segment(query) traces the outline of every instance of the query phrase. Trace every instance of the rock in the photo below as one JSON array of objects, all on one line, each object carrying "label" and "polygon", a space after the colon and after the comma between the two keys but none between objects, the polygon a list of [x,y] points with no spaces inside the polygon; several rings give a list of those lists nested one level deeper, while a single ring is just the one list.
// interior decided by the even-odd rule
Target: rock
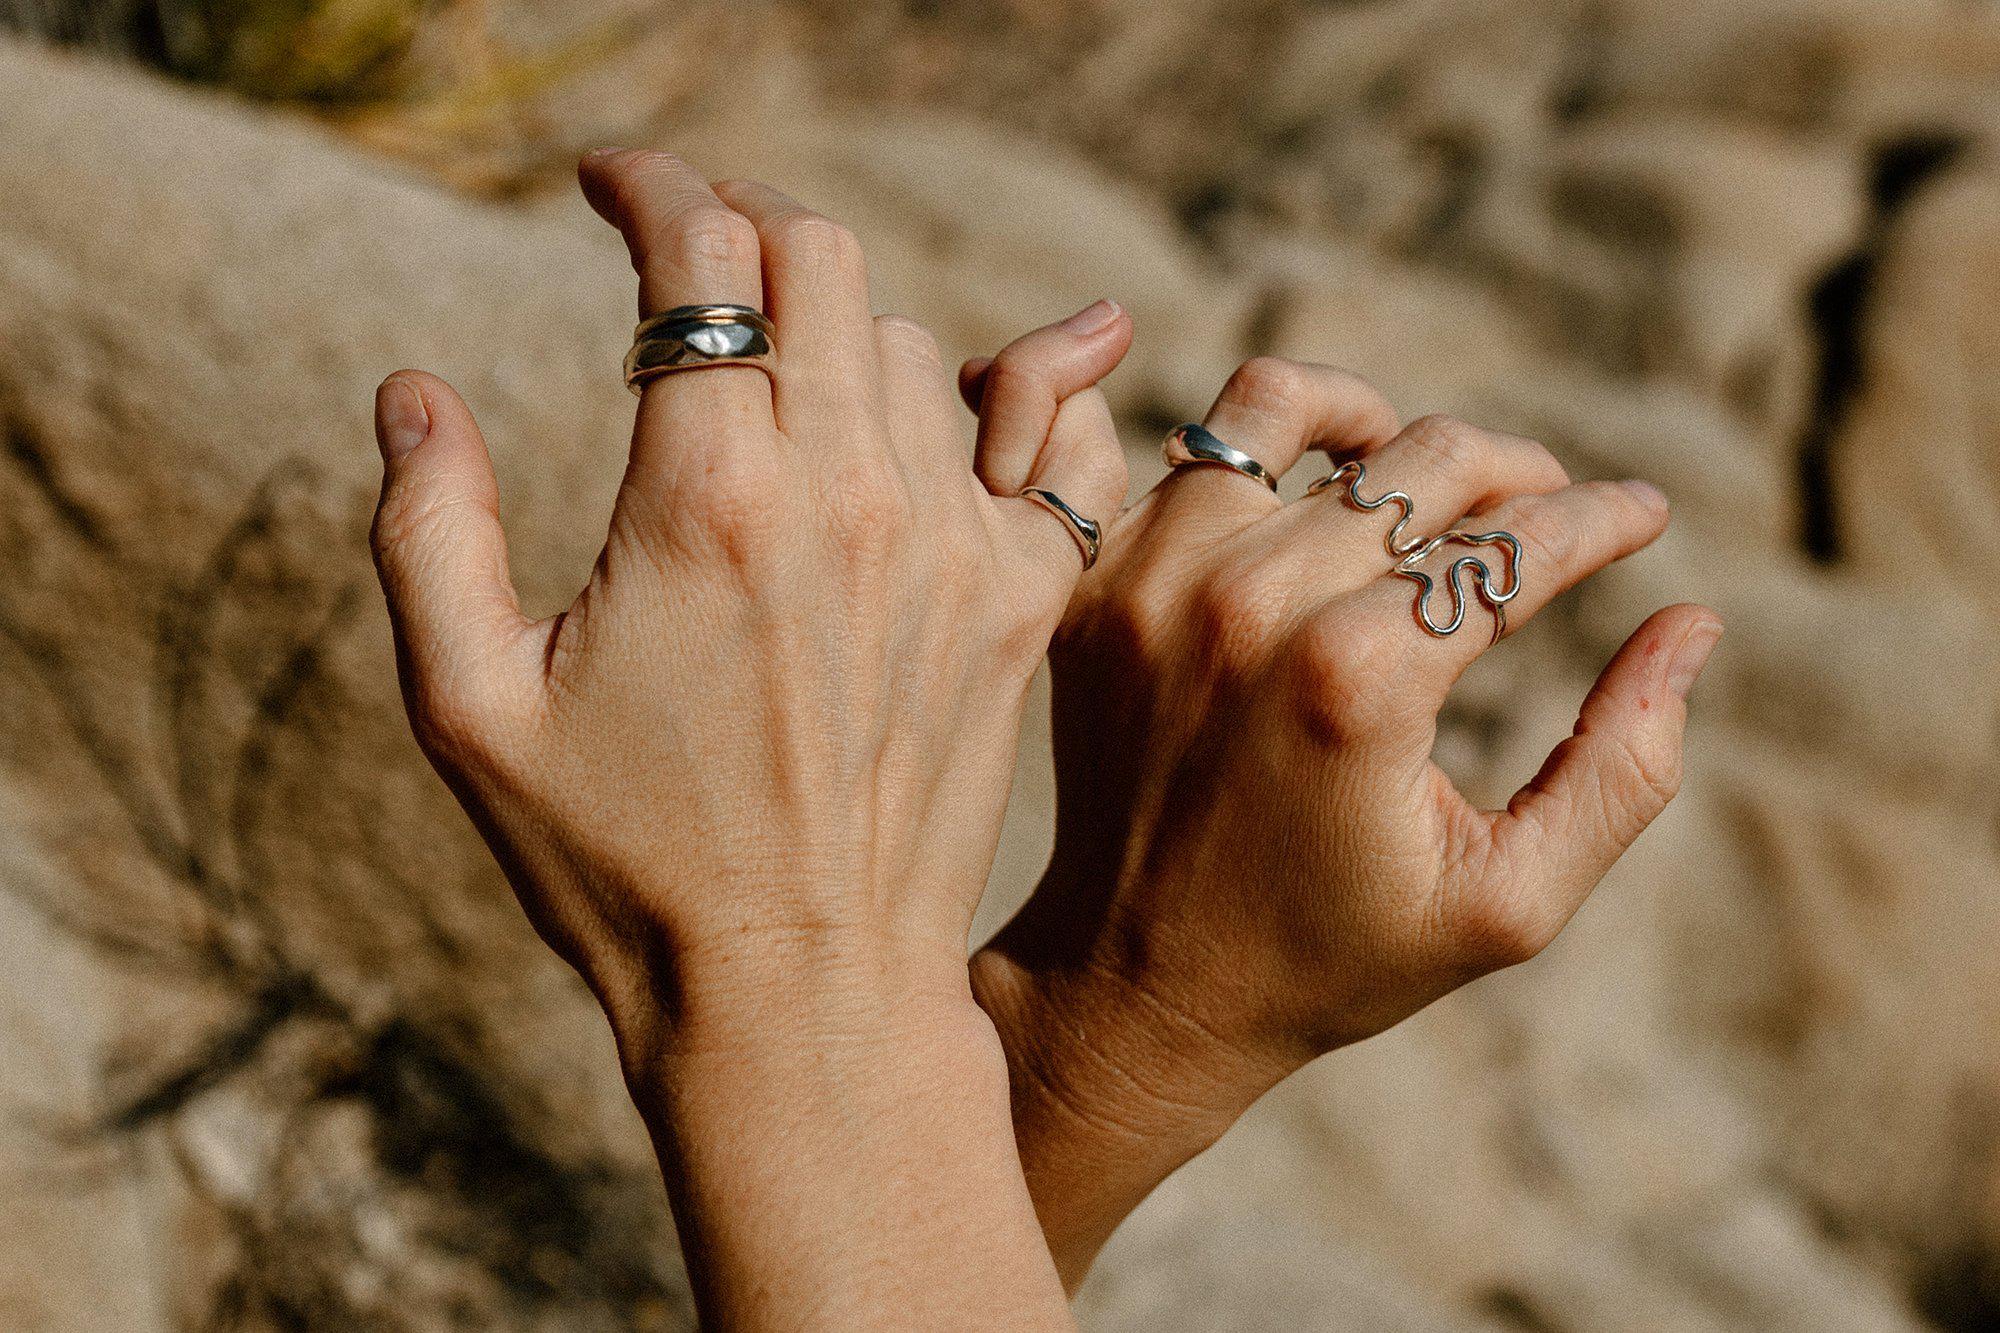
[{"label": "rock", "polygon": [[[1400,3],[1285,18],[1221,1],[1057,13],[999,63],[1013,79],[1078,23],[1106,58],[1045,106],[1102,108],[1052,148],[994,107],[1002,82],[913,18],[886,59],[965,73],[949,115],[824,94],[819,54],[785,31],[731,27],[728,50],[763,50],[738,129],[704,125],[657,88],[630,94],[707,168],[766,175],[856,227],[873,256],[878,303],[917,315],[967,355],[1107,294],[1134,309],[1141,345],[1110,389],[1146,476],[1158,419],[1196,411],[1242,355],[1268,349],[1355,366],[1411,411],[1448,410],[1547,439],[1578,475],[1656,477],[1677,502],[1668,539],[1566,598],[1474,670],[1442,721],[1438,757],[1479,801],[1500,804],[1564,734],[1604,657],[1656,605],[1709,600],[1731,625],[1695,704],[1686,790],[1551,950],[1288,1082],[1132,1218],[1080,1303],[1094,1328],[1896,1328],[1985,1299],[1969,1274],[2000,1248],[1995,1134],[1994,722],[1992,365],[1996,189],[1977,157],[1890,222],[1862,328],[1866,375],[1833,444],[1843,563],[1809,560],[1796,451],[1806,298],[1823,265],[1857,245],[1864,141],[1888,123],[1897,70],[1927,69],[1901,112],[1986,70],[1981,18],[1925,4],[1900,36],[1853,4],[1614,5],[1586,24],[1571,7]],[[114,1327],[200,1322],[230,1298],[248,1322],[664,1329],[692,1323],[653,1164],[592,1001],[525,929],[497,871],[406,735],[363,538],[377,474],[365,416],[375,380],[404,363],[439,371],[465,391],[495,448],[516,573],[534,609],[558,606],[586,574],[621,469],[632,403],[615,376],[634,311],[622,247],[564,187],[511,206],[475,203],[317,130],[77,59],[0,44],[0,560],[0,782],[8,976],[0,1028],[11,1093],[71,1133],[7,1140],[0,1323],[59,1318],[81,1288]],[[983,927],[1003,917],[1047,851],[1048,738],[1038,696]],[[1169,117],[1130,102],[1213,53],[1271,75],[1273,95],[1221,80]],[[94,1193],[14,1170],[73,1142],[130,1167]],[[608,95],[567,132],[607,133],[634,110]],[[1846,52],[1826,83],[1805,55]],[[644,49],[689,58],[685,32]]]},{"label": "rock", "polygon": [[1993,369],[2000,361],[2000,174],[1970,169],[1942,180],[1917,198],[1894,224],[1868,293],[1859,382],[1832,446],[1838,539],[1857,576],[1941,610],[1970,604],[1988,625],[2000,607],[2000,400]]}]

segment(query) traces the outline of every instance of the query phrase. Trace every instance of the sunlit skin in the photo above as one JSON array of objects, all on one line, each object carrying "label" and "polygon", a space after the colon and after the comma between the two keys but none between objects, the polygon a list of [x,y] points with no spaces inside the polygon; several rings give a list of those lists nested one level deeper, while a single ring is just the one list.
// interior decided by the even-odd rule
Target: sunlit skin
[{"label": "sunlit skin", "polygon": [[[712,366],[648,383],[605,547],[585,588],[560,616],[525,619],[511,587],[490,459],[464,402],[440,380],[411,370],[389,377],[376,401],[386,480],[373,534],[415,735],[483,832],[538,931],[585,978],[611,1018],[629,1086],[655,1137],[703,1314],[718,1327],[1063,1325],[1069,1315],[1013,1151],[1004,1055],[965,975],[966,935],[994,856],[1028,686],[1083,565],[1069,528],[1015,491],[1036,483],[1088,513],[1114,511],[1127,481],[1104,401],[1088,387],[1121,359],[1132,333],[1122,310],[1102,302],[1027,341],[1060,339],[1064,377],[1045,384],[1029,431],[988,433],[974,467],[967,423],[934,340],[911,321],[871,315],[863,256],[852,234],[764,185],[708,181],[666,153],[594,153],[580,169],[586,196],[628,239],[645,315],[693,302],[759,306],[775,322],[779,372]],[[990,491],[978,478],[1004,469],[1016,482]]]},{"label": "sunlit skin", "polygon": [[[1396,511],[1356,512],[1329,490],[1288,504],[1241,474],[1207,464],[1178,469],[1108,528],[1103,561],[1082,581],[1052,648],[1059,820],[1053,861],[1029,904],[972,963],[975,988],[1008,1048],[1023,1165],[1059,1266],[1073,1287],[1114,1227],[1166,1174],[1214,1141],[1262,1092],[1317,1055],[1385,1029],[1468,980],[1540,952],[1678,787],[1686,696],[1722,629],[1711,610],[1682,604],[1648,618],[1602,672],[1571,736],[1503,812],[1473,809],[1431,760],[1438,713],[1454,680],[1490,644],[1492,613],[1475,602],[1460,633],[1434,639],[1414,623],[1412,581],[1391,576],[1384,541]],[[1367,461],[1366,497],[1401,489],[1417,501],[1411,533],[1505,529],[1523,542],[1524,591],[1507,606],[1509,632],[1520,631],[1554,595],[1656,539],[1669,521],[1665,497],[1645,482],[1571,482],[1552,454],[1534,442],[1435,416],[1405,424],[1375,388],[1340,370],[1265,357],[1242,366],[1208,412],[1208,428],[1280,476],[1310,448]],[[961,372],[967,402],[991,409],[994,363],[980,359]],[[1466,548],[1448,546],[1433,558],[1438,573]]]},{"label": "sunlit skin", "polygon": [[[1274,1083],[1319,1053],[1386,1028],[1459,984],[1540,949],[1675,789],[1686,694],[1720,627],[1710,611],[1685,605],[1657,613],[1613,660],[1542,774],[1502,813],[1470,808],[1428,759],[1444,693],[1486,643],[1485,617],[1446,640],[1423,635],[1380,547],[1386,521],[1318,495],[1292,504],[1222,468],[1184,468],[1123,513],[1124,458],[1099,384],[1134,335],[1120,307],[1101,301],[961,372],[979,426],[971,442],[935,341],[910,320],[872,315],[860,245],[842,227],[760,183],[712,183],[670,154],[605,149],[581,165],[584,194],[629,243],[644,316],[694,302],[753,305],[775,324],[776,370],[705,367],[648,383],[603,554],[572,606],[544,621],[524,617],[510,582],[492,465],[466,404],[434,376],[398,371],[377,391],[376,424],[386,472],[373,538],[415,736],[479,827],[541,936],[583,976],[609,1016],[632,1095],[653,1133],[703,1317],[721,1327],[1064,1327],[1065,1296],[1124,1213]],[[1229,380],[1207,424],[1278,473],[1310,447],[1369,460],[1371,490],[1409,490],[1427,532],[1467,514],[1518,534],[1527,553],[1516,630],[1556,593],[1659,535],[1666,502],[1636,482],[1574,485],[1540,445],[1432,417],[1404,426],[1373,388],[1342,372],[1262,358]],[[1054,861],[1025,912],[966,968],[966,935],[995,854],[1030,677],[1046,652],[1055,662],[1060,824]],[[1105,527],[1104,561],[1087,576],[1071,529],[1020,492],[1044,486]]]}]

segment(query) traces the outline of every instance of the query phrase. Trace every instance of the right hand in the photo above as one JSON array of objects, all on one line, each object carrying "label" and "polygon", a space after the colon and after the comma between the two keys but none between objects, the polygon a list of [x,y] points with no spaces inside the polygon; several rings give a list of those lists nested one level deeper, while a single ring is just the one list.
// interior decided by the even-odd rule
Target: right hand
[{"label": "right hand", "polygon": [[866,271],[854,236],[764,185],[710,183],[668,154],[610,150],[584,160],[585,194],[624,234],[639,275],[641,316],[696,302],[759,306],[776,326],[776,371],[718,365],[648,381],[606,544],[586,587],[560,616],[530,621],[510,585],[492,465],[467,407],[443,381],[411,371],[389,377],[377,394],[377,429],[386,471],[373,537],[415,735],[487,838],[541,936],[583,975],[607,1009],[634,1096],[654,1131],[705,1315],[718,1324],[880,1323],[883,1309],[926,1326],[1061,1313],[1060,1297],[1012,1151],[1004,1058],[966,982],[965,939],[995,851],[1027,688],[1083,564],[1070,529],[1018,491],[1044,485],[1087,515],[1107,513],[1124,494],[1124,462],[1095,382],[1124,355],[1131,325],[1110,302],[1024,340],[1061,339],[1072,375],[1049,382],[971,450],[935,342],[910,321],[871,315]]},{"label": "right hand", "polygon": [[[1431,760],[1438,713],[1454,680],[1488,645],[1492,613],[1472,598],[1460,633],[1433,639],[1412,621],[1413,582],[1390,575],[1383,540],[1396,511],[1356,512],[1333,489],[1286,505],[1254,481],[1217,465],[1180,467],[1111,527],[1102,563],[1081,583],[1052,649],[1059,800],[1055,857],[1029,904],[974,961],[974,987],[1008,1047],[1024,1163],[1059,1264],[1073,1282],[1117,1221],[1166,1173],[1206,1145],[1263,1091],[1316,1055],[1383,1030],[1470,979],[1537,954],[1677,788],[1686,694],[1721,629],[1712,611],[1684,605],[1657,612],[1617,653],[1584,703],[1577,729],[1503,812],[1474,809]],[[1416,501],[1411,532],[1505,528],[1523,542],[1523,590],[1507,609],[1511,633],[1562,590],[1653,541],[1668,523],[1665,498],[1644,483],[1574,484],[1540,444],[1434,416],[1404,426],[1374,388],[1342,371],[1263,358],[1239,369],[1208,414],[1209,429],[1279,474],[1310,448],[1367,461],[1365,497],[1401,489]],[[975,362],[961,378],[970,398],[987,372]]]}]

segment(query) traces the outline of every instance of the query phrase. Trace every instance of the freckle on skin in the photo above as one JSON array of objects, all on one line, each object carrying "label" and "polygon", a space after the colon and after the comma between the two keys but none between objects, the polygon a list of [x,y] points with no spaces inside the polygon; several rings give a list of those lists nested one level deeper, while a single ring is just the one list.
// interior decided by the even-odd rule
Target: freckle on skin
[{"label": "freckle on skin", "polygon": [[1650,700],[1642,696],[1639,700],[1639,706],[1643,712],[1650,709]]}]

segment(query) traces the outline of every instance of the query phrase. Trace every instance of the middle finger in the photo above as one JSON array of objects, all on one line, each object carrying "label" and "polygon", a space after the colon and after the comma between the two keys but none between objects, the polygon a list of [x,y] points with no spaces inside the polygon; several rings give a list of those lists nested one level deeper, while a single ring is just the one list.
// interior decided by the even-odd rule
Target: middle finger
[{"label": "middle finger", "polygon": [[878,342],[870,308],[867,268],[860,244],[851,231],[771,187],[755,181],[723,181],[715,185],[717,196],[753,222],[760,240],[767,313],[778,330],[781,357],[774,392],[777,427],[798,439],[808,437],[813,454],[831,457],[887,448]]}]

